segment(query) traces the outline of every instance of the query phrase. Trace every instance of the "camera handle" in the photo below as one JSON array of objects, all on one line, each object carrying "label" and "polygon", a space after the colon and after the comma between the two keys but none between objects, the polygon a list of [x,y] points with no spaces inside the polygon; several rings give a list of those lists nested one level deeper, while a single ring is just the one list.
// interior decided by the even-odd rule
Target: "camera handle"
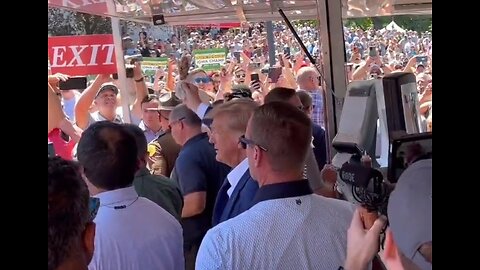
[{"label": "camera handle", "polygon": [[[373,225],[376,220],[379,216],[378,212],[376,211],[362,206],[359,210],[360,212],[360,216],[362,220],[364,228],[366,229],[370,229]],[[386,268],[379,257],[378,253],[374,258],[372,262],[372,270],[386,270]],[[361,158],[361,162],[364,167],[371,168],[372,166],[372,160],[370,156],[365,152],[364,152]]]}]

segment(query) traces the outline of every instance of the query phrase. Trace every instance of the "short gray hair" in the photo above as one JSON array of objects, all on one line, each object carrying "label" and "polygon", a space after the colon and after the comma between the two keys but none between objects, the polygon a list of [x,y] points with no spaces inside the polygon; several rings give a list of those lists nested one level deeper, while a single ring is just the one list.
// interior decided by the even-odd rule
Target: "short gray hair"
[{"label": "short gray hair", "polygon": [[191,127],[201,127],[202,122],[201,121],[201,120],[196,113],[191,110],[184,104],[180,104],[175,107],[171,112],[169,117],[170,121],[176,121],[182,118],[185,120],[182,122]]},{"label": "short gray hair", "polygon": [[300,68],[297,74],[296,80],[298,84],[298,82],[302,82],[308,78],[309,77],[317,77],[318,75],[318,73],[316,69],[312,67],[303,67],[301,68]]}]

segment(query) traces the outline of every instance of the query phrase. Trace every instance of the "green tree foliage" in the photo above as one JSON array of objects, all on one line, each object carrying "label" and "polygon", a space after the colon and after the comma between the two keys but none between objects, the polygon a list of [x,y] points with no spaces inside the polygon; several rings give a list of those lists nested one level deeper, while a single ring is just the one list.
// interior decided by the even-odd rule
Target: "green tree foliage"
[{"label": "green tree foliage", "polygon": [[365,30],[374,28],[373,27],[374,23],[372,19],[373,18],[355,18],[353,19],[349,19],[345,20],[345,26],[349,27],[350,28],[359,28]]},{"label": "green tree foliage", "polygon": [[400,15],[398,16],[380,17],[366,18],[362,18],[348,19],[344,22],[347,27],[360,28],[364,30],[369,29],[380,29],[384,27],[389,24],[392,20],[396,22],[399,26],[407,30],[413,30],[419,32],[431,31],[432,27],[432,16],[418,15]]},{"label": "green tree foliage", "polygon": [[111,23],[109,18],[77,12],[75,12],[48,7],[48,32],[49,36],[81,35],[98,34],[104,34],[111,33]]},{"label": "green tree foliage", "polygon": [[[419,32],[432,31],[432,16],[422,15],[399,15],[397,16],[376,17],[356,18],[348,19],[344,20],[344,25],[351,28],[359,28],[364,30],[371,29],[381,29],[387,25],[393,20],[401,27],[407,30],[413,30]],[[303,25],[308,24],[315,27],[319,25],[317,20],[300,20],[292,22],[297,28],[300,24]]]}]

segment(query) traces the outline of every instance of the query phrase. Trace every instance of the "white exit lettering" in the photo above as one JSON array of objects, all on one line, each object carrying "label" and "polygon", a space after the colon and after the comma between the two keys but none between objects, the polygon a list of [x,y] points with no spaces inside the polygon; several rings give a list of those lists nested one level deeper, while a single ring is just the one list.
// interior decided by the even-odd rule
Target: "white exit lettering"
[{"label": "white exit lettering", "polygon": [[[113,64],[113,60],[114,44],[91,44],[93,45],[89,45],[61,46],[56,46],[52,47],[53,51],[53,58],[52,62],[51,67],[69,67],[96,66],[101,63],[101,65],[108,65]],[[65,53],[70,50],[73,55],[73,59],[65,59]],[[81,57],[83,55],[88,52],[92,52],[89,60]],[[101,52],[106,50],[106,54],[102,52],[101,56],[105,56],[104,59],[98,59],[99,55],[99,51]],[[88,60],[88,62],[84,63],[84,60]]]}]

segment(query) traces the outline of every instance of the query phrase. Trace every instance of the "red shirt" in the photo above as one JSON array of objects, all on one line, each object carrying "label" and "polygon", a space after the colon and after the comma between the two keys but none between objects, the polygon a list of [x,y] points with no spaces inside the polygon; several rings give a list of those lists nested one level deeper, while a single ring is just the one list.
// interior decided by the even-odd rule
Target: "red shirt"
[{"label": "red shirt", "polygon": [[57,128],[54,128],[48,135],[48,141],[53,143],[56,155],[61,157],[66,160],[72,160],[73,158],[72,152],[75,145],[75,143],[73,140],[65,141],[61,136],[61,130]]}]

